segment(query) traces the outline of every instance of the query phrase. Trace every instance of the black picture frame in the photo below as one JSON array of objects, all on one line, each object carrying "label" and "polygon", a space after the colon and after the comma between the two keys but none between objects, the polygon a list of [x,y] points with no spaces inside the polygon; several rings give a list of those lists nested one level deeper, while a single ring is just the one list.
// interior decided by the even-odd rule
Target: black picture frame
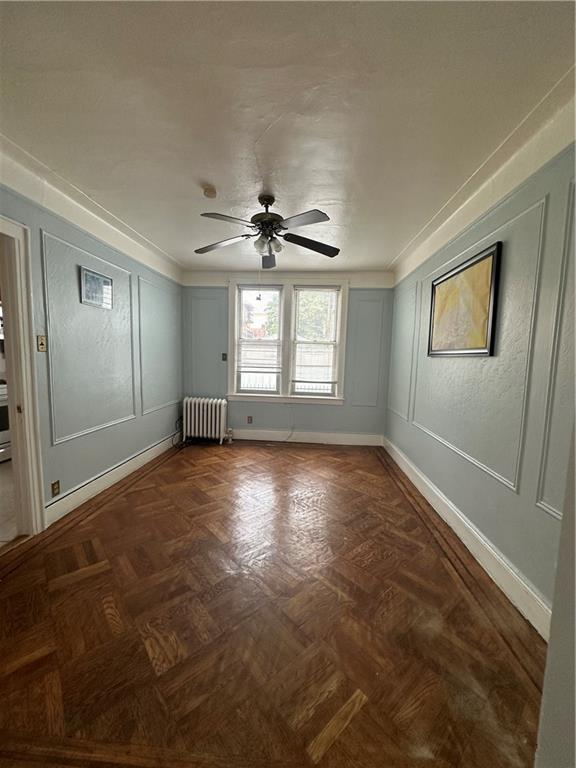
[{"label": "black picture frame", "polygon": [[[502,254],[502,242],[498,241],[448,272],[432,281],[431,288],[431,296],[428,343],[428,356],[432,357],[463,356],[469,357],[474,356],[494,356],[499,279]],[[434,349],[434,321],[436,292],[439,285],[451,279],[465,271],[479,262],[490,258],[492,259],[486,339],[486,345],[481,348],[443,349]]]}]

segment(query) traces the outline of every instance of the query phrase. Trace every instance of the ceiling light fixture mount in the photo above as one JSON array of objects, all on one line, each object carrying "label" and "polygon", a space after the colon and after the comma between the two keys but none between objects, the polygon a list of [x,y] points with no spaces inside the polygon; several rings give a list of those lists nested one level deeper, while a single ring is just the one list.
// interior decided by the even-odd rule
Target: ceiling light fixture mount
[{"label": "ceiling light fixture mount", "polygon": [[274,205],[275,201],[275,196],[268,194],[264,193],[259,195],[258,200],[261,205],[266,209],[266,212],[268,212],[268,208]]}]

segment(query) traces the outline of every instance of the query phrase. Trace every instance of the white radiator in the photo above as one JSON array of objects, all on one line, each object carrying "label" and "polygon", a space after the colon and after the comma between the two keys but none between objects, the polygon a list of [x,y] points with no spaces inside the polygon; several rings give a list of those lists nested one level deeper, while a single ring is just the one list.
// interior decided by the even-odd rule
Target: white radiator
[{"label": "white radiator", "polygon": [[190,397],[185,397],[183,404],[183,440],[194,437],[219,439],[221,445],[227,433],[227,399]]}]

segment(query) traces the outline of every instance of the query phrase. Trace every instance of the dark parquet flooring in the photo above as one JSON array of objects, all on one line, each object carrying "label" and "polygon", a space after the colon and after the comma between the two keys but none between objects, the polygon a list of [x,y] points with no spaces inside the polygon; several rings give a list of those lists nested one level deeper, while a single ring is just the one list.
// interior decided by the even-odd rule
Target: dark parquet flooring
[{"label": "dark parquet flooring", "polygon": [[67,522],[58,524],[18,559],[0,558],[0,766],[148,766],[252,768],[318,765],[327,768],[531,768],[534,754],[545,646],[381,449],[235,443],[230,446],[192,446],[161,458],[87,506]]}]

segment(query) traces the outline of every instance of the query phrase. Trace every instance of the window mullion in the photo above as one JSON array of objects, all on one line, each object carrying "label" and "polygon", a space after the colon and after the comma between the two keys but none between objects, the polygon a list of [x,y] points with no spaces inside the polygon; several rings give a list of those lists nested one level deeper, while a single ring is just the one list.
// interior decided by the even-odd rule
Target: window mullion
[{"label": "window mullion", "polygon": [[282,302],[281,355],[282,363],[281,384],[280,388],[281,394],[285,396],[290,394],[291,382],[291,373],[292,355],[291,351],[293,332],[293,287],[289,285],[285,285],[282,291]]}]

